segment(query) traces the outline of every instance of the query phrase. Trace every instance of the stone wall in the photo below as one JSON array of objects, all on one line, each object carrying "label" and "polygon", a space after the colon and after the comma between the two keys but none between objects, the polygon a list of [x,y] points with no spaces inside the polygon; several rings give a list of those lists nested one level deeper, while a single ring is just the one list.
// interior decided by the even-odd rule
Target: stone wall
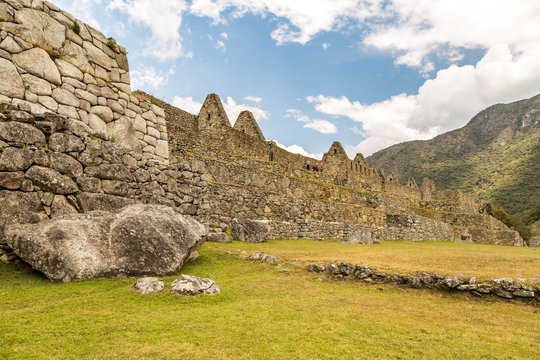
[{"label": "stone wall", "polygon": [[0,102],[21,106],[34,114],[55,113],[81,121],[94,130],[106,134],[138,154],[167,163],[169,157],[165,113],[161,108],[147,101],[139,99],[131,94],[128,62],[125,48],[117,44],[113,38],[107,38],[100,32],[46,1],[36,0],[0,0]]},{"label": "stone wall", "polygon": [[129,148],[104,136],[81,121],[49,113],[35,116],[12,104],[0,104],[0,205],[0,249],[5,249],[3,229],[13,223],[35,223],[45,219],[69,213],[117,209],[136,202],[170,205],[181,213],[204,217],[207,208],[208,185],[202,178],[204,169],[197,169],[188,161],[179,161],[175,164],[165,165],[132,152]]}]

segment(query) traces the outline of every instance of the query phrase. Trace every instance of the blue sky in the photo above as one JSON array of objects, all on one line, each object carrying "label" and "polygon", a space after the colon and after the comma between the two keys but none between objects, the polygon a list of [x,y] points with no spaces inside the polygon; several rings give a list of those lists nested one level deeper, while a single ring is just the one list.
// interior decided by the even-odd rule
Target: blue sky
[{"label": "blue sky", "polygon": [[253,112],[266,138],[292,151],[320,157],[336,139],[342,143],[351,158],[358,152],[368,155],[387,146],[404,141],[429,138],[464,125],[480,110],[496,103],[513,101],[540,94],[540,1],[534,0],[278,0],[52,0],[55,4],[97,28],[127,48],[131,72],[132,90],[141,89],[196,115],[206,95],[214,92],[221,96],[232,124],[241,110],[247,109]]}]

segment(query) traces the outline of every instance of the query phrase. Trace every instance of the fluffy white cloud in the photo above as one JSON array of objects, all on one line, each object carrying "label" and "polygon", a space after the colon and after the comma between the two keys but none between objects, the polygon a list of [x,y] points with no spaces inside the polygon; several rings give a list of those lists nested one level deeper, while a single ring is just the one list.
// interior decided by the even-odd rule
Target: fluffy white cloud
[{"label": "fluffy white cloud", "polygon": [[126,13],[133,22],[144,25],[150,29],[152,35],[150,39],[146,40],[147,47],[152,55],[161,60],[175,59],[181,56],[191,57],[191,53],[183,51],[182,40],[179,31],[183,14],[187,7],[185,0],[111,0],[106,8],[109,10],[118,10]]},{"label": "fluffy white cloud", "polygon": [[232,10],[232,17],[240,17],[247,13],[264,16],[270,14],[279,19],[277,28],[270,34],[278,45],[293,42],[305,44],[320,32],[331,31],[341,27],[350,19],[360,20],[373,15],[379,7],[380,0],[261,0],[257,1],[247,0],[193,0],[189,11],[198,16],[212,18],[214,23],[221,23],[227,21],[222,14],[228,10]]},{"label": "fluffy white cloud", "polygon": [[458,60],[462,55],[459,48],[480,48],[487,49],[503,44],[510,46],[538,42],[540,38],[540,3],[536,0],[521,0],[517,2],[513,0],[431,0],[427,1],[407,0],[392,0],[377,17],[389,19],[381,25],[373,26],[364,40],[365,44],[384,50],[392,50],[396,52],[396,64],[418,67],[428,66],[428,72],[433,69],[429,59],[430,54],[447,59],[451,62]]},{"label": "fluffy white cloud", "polygon": [[302,146],[295,144],[287,146],[282,144],[275,140],[271,140],[273,141],[281,148],[286,150],[292,153],[299,154],[308,157],[321,160],[324,154],[322,153],[318,153],[312,154],[314,153],[308,153]]},{"label": "fluffy white cloud", "polygon": [[345,97],[338,98],[325,96],[307,97],[308,101],[316,104],[315,109],[322,113],[347,117],[362,124],[362,131],[365,139],[355,146],[347,146],[347,151],[351,156],[358,152],[368,155],[380,149],[399,142],[416,139],[427,139],[443,132],[463,126],[473,116],[485,107],[501,102],[509,102],[533,96],[537,93],[540,80],[540,44],[523,48],[511,48],[506,45],[497,45],[490,49],[476,65],[457,66],[453,65],[446,69],[439,71],[434,79],[428,80],[420,87],[416,95],[399,94],[381,102],[370,104],[362,104],[357,101],[351,101]]},{"label": "fluffy white cloud", "polygon": [[303,128],[309,128],[321,133],[326,134],[333,134],[339,132],[335,124],[323,119],[312,119],[307,115],[303,114],[300,110],[296,109],[288,109],[287,112],[286,117],[293,118],[300,122],[305,123]]},{"label": "fluffy white cloud", "polygon": [[244,100],[252,102],[259,103],[262,101],[262,98],[254,96],[250,96],[252,95],[244,97]]},{"label": "fluffy white cloud", "polygon": [[149,88],[156,89],[167,84],[170,76],[175,74],[175,68],[171,67],[167,73],[164,72],[153,67],[141,66],[130,71],[131,81],[131,88],[135,90],[144,90]]},{"label": "fluffy white cloud", "polygon": [[192,114],[198,114],[203,104],[195,100],[191,97],[184,97],[174,96],[172,101],[172,105],[177,107]]},{"label": "fluffy white cloud", "polygon": [[[246,110],[251,111],[257,121],[269,119],[269,113],[261,108],[245,104],[238,104],[232,97],[228,96],[227,101],[223,103],[224,108],[231,123],[232,126],[236,121],[240,112]],[[192,114],[198,114],[202,106],[202,102],[198,102],[191,97],[184,97],[174,96],[172,102],[173,105]]]},{"label": "fluffy white cloud", "polygon": [[269,113],[263,109],[253,106],[245,104],[238,104],[232,97],[228,96],[227,101],[223,103],[226,112],[233,126],[241,111],[247,110],[251,112],[254,116],[257,121],[263,120],[267,120],[269,117]]}]

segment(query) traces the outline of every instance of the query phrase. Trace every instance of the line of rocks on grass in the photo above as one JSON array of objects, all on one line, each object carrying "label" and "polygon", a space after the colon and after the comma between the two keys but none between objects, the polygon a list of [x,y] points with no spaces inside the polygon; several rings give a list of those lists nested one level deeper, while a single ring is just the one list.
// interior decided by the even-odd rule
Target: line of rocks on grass
[{"label": "line of rocks on grass", "polygon": [[[171,287],[170,294],[174,294],[186,296],[195,296],[203,294],[212,295],[222,292],[219,286],[213,280],[199,277],[182,274],[172,282]],[[165,283],[161,278],[153,277],[145,277],[137,280],[133,287],[136,292],[142,295],[148,295],[154,293],[164,291]]]},{"label": "line of rocks on grass", "polygon": [[[397,274],[389,275],[383,272],[378,272],[365,265],[349,264],[339,260],[332,263],[325,265],[311,263],[305,266],[308,271],[327,275],[337,280],[349,280],[362,281],[366,283],[383,283],[404,286],[416,289],[431,289],[450,292],[466,293],[476,297],[494,296],[505,299],[516,299],[536,304],[540,302],[540,285],[535,287],[526,285],[519,281],[503,278],[495,278],[488,281],[479,281],[475,276],[467,279],[461,274],[446,276],[432,273],[420,272],[414,275],[405,275]],[[275,257],[262,252],[256,252],[250,255],[242,251],[241,256],[248,260],[257,260],[280,266],[281,260]],[[294,260],[283,264],[298,266],[297,262],[313,262],[309,260]],[[540,279],[533,279],[535,283],[540,284]]]}]

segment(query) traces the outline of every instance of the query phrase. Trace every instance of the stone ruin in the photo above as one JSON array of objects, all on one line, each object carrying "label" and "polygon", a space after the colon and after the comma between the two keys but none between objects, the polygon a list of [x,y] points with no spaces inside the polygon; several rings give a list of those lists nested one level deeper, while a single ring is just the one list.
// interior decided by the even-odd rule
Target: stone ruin
[{"label": "stone ruin", "polygon": [[205,224],[210,232],[219,233],[231,227],[234,219],[261,221],[268,230],[267,239],[288,238],[337,239],[436,240],[524,246],[519,234],[480,209],[486,208],[469,196],[458,191],[439,191],[431,180],[424,179],[420,188],[413,178],[404,185],[398,183],[391,174],[369,166],[361,154],[350,160],[340,143],[335,141],[323,158],[324,172],[307,171],[303,167],[308,159],[313,164],[322,162],[280,149],[275,142],[266,141],[252,114],[244,110],[232,128],[217,94],[209,94],[198,115],[193,115],[139,92],[131,93],[126,49],[47,1],[35,0],[0,0],[0,247],[8,258],[14,256],[6,242],[5,230],[12,224],[37,222],[47,219],[97,210],[112,211],[137,203],[166,205]]}]

